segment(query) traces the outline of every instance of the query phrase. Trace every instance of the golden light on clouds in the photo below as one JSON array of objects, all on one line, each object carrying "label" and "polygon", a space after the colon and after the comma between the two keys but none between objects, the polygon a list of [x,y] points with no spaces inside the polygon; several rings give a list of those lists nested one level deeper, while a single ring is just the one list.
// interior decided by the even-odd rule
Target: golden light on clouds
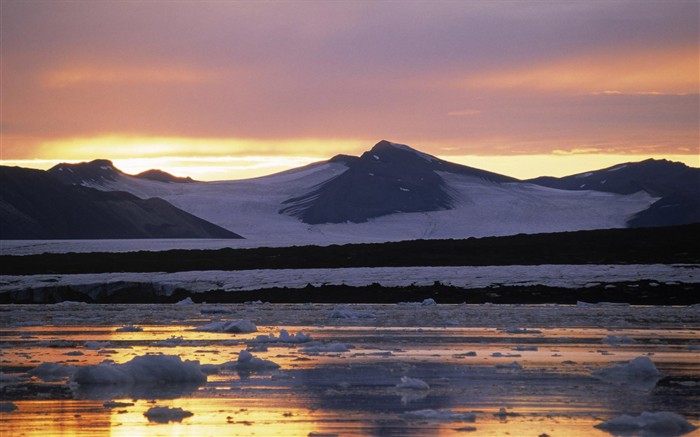
[{"label": "golden light on clouds", "polygon": [[213,80],[218,76],[213,71],[193,68],[192,66],[176,65],[103,65],[88,65],[63,67],[51,70],[43,74],[40,79],[43,86],[47,88],[62,88],[86,85],[102,85],[132,83],[151,83],[194,84]]},{"label": "golden light on clouds", "polygon": [[672,94],[681,95],[698,93],[699,69],[698,47],[683,47],[672,51],[663,50],[622,53],[597,53],[589,55],[578,54],[568,58],[546,62],[538,65],[519,67],[504,71],[495,71],[473,77],[461,82],[463,86],[482,88],[509,89],[529,89],[543,91],[560,91],[574,93],[603,94],[640,94],[653,95]]}]

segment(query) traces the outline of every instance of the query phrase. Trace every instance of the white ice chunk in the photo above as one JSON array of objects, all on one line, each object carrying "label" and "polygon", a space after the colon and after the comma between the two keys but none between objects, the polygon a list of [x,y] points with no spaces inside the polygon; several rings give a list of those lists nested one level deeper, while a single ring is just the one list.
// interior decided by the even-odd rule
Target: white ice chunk
[{"label": "white ice chunk", "polygon": [[633,388],[644,389],[650,389],[654,388],[657,382],[662,378],[662,374],[658,371],[651,359],[645,356],[639,356],[626,363],[611,366],[600,370],[593,373],[593,376],[601,380],[617,385],[629,386]]},{"label": "white ice chunk", "polygon": [[48,382],[53,381],[57,381],[70,376],[78,369],[74,366],[64,366],[60,364],[51,362],[46,362],[39,365],[33,369],[27,372],[30,376],[34,376]]},{"label": "white ice chunk", "polygon": [[185,418],[193,416],[193,413],[186,411],[178,407],[177,408],[163,407],[156,406],[149,409],[144,414],[148,419],[150,421],[160,423],[167,423],[171,421],[176,422],[181,422]]},{"label": "white ice chunk", "polygon": [[215,332],[238,333],[246,333],[257,332],[257,328],[255,324],[246,319],[233,321],[226,321],[212,322],[202,326],[195,328],[196,331]]},{"label": "white ice chunk", "polygon": [[102,363],[98,365],[88,366],[79,368],[75,373],[72,380],[79,384],[122,384],[145,383],[178,383],[182,382],[201,383],[206,382],[207,378],[201,369],[198,361],[182,361],[179,356],[169,355],[146,355],[134,357],[131,361],[121,364],[112,364]]},{"label": "white ice chunk", "polygon": [[175,303],[175,305],[189,305],[194,304],[193,299],[192,301],[191,297],[188,297],[184,299]]},{"label": "white ice chunk", "polygon": [[276,363],[253,356],[249,351],[241,350],[237,361],[225,363],[221,367],[231,368],[244,371],[255,371],[274,370],[279,368],[280,366]]},{"label": "white ice chunk", "polygon": [[252,340],[251,339],[251,343],[264,343],[262,344],[271,343],[304,343],[312,341],[311,334],[306,334],[302,331],[299,331],[295,334],[291,334],[285,329],[281,329],[278,337],[271,333],[268,335],[261,335]]},{"label": "white ice chunk", "polygon": [[406,389],[425,390],[429,390],[431,386],[424,381],[420,379],[407,377],[402,375],[400,383],[396,385],[397,388]]},{"label": "white ice chunk", "polygon": [[599,424],[594,427],[616,434],[621,433],[625,435],[637,435],[637,432],[642,431],[642,435],[665,436],[679,436],[690,432],[698,428],[680,415],[670,412],[643,412],[638,416],[632,416],[624,414]]}]

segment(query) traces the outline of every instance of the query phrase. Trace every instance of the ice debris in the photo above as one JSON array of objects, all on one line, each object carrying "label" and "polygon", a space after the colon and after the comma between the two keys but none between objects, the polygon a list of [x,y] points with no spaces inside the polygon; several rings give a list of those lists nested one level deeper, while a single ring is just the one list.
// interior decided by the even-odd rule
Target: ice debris
[{"label": "ice debris", "polygon": [[114,408],[123,408],[136,405],[132,402],[125,402],[111,401],[107,401],[103,403],[103,407],[111,409]]},{"label": "ice debris", "polygon": [[175,305],[189,305],[194,304],[193,299],[192,301],[191,297],[188,297],[175,303]]},{"label": "ice debris", "polygon": [[425,390],[429,390],[430,386],[424,381],[420,379],[407,377],[408,376],[401,376],[401,382],[396,385],[397,388],[406,389]]},{"label": "ice debris", "polygon": [[280,368],[280,366],[272,361],[263,359],[253,356],[253,354],[246,350],[241,350],[238,357],[238,360],[222,364],[222,367],[226,368],[230,368],[242,371],[257,371],[274,370]]},{"label": "ice debris", "polygon": [[215,332],[236,333],[248,333],[257,332],[257,328],[255,324],[245,318],[241,320],[212,322],[202,326],[195,328],[195,331]]},{"label": "ice debris", "polygon": [[155,406],[149,409],[144,414],[148,419],[150,421],[160,423],[167,423],[171,421],[176,422],[181,422],[185,418],[193,416],[193,413],[186,411],[179,407],[175,408]]},{"label": "ice debris", "polygon": [[620,433],[637,435],[640,430],[644,436],[679,436],[688,433],[698,428],[689,422],[682,416],[671,412],[643,412],[638,416],[633,416],[624,414],[596,425],[595,427],[617,435]]},{"label": "ice debris", "polygon": [[80,385],[95,384],[123,384],[146,383],[204,383],[208,379],[202,371],[198,361],[182,361],[179,356],[169,355],[146,355],[135,357],[128,362],[121,364],[102,363],[98,365],[87,366],[79,368],[73,375],[72,381]]},{"label": "ice debris", "polygon": [[291,334],[285,329],[280,329],[279,336],[275,336],[272,332],[268,335],[259,335],[254,339],[249,342],[252,343],[261,343],[265,344],[270,343],[304,343],[312,341],[311,335],[303,333],[303,331],[299,331],[295,334]]},{"label": "ice debris", "polygon": [[116,329],[116,332],[142,332],[143,328],[131,324]]},{"label": "ice debris", "polygon": [[653,389],[658,381],[662,378],[662,375],[657,369],[651,359],[645,356],[639,356],[626,363],[615,365],[593,372],[593,376],[603,381],[622,386],[629,386],[633,388],[647,390]]},{"label": "ice debris", "polygon": [[539,334],[543,333],[540,330],[524,328],[514,327],[515,326],[511,326],[509,327],[503,328],[499,328],[498,331],[511,334]]},{"label": "ice debris", "polygon": [[31,376],[33,376],[47,382],[57,381],[69,377],[74,374],[77,368],[76,366],[64,366],[60,364],[51,362],[43,362],[33,369],[27,372]]},{"label": "ice debris", "polygon": [[407,412],[404,413],[404,417],[416,420],[422,420],[438,422],[475,422],[477,414],[469,412],[459,412],[451,410],[439,410],[425,409],[423,410],[419,410]]}]

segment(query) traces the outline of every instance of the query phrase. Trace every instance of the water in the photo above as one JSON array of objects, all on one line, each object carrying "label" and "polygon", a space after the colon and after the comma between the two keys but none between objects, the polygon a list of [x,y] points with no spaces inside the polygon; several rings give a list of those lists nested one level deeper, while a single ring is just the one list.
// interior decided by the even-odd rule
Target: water
[{"label": "water", "polygon": [[[502,435],[601,436],[611,435],[592,426],[622,413],[637,415],[644,411],[673,411],[696,425],[700,422],[700,309],[696,307],[635,307],[614,305],[546,306],[478,305],[268,305],[105,305],[61,304],[40,306],[0,305],[0,370],[17,380],[0,383],[1,402],[12,401],[18,410],[0,414],[1,436],[135,435],[348,436]],[[141,355],[162,353],[214,365],[236,360],[240,351],[249,347],[256,356],[280,364],[279,371],[243,372],[225,368],[209,375],[205,384],[76,385],[64,376],[48,383],[25,372],[46,361],[68,366],[95,365],[107,359],[121,364]],[[641,356],[649,356],[663,376],[653,388],[641,389],[598,380],[592,372]],[[279,334],[282,329],[309,334],[316,345],[342,344],[348,346],[347,352],[304,352],[310,344],[269,343],[266,349],[253,341],[258,335]],[[212,321],[249,319],[257,325],[258,332],[242,334],[203,332],[193,329]],[[150,421],[143,414],[153,406],[179,407],[194,414],[179,421],[162,424]],[[431,387],[428,391],[398,388],[402,375],[423,380]],[[142,332],[116,332],[117,328],[130,324],[144,328]],[[105,401],[121,401],[125,406],[105,407]],[[438,420],[439,413],[452,415],[450,419]],[[428,409],[438,413],[411,413]],[[475,421],[466,420],[473,411]]]}]

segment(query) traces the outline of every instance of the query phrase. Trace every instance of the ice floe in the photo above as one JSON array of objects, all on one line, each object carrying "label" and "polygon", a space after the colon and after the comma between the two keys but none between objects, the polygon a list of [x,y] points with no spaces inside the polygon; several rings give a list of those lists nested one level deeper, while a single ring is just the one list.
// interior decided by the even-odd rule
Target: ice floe
[{"label": "ice floe", "polygon": [[594,426],[616,435],[641,435],[646,437],[657,436],[679,436],[688,433],[698,428],[689,422],[682,416],[678,414],[670,412],[643,412],[638,416],[633,416],[625,414],[618,416]]},{"label": "ice floe", "polygon": [[75,366],[66,366],[52,362],[46,362],[40,364],[32,370],[28,371],[28,375],[36,377],[44,381],[49,382],[57,381],[72,376],[78,368]]},{"label": "ice floe", "polygon": [[259,335],[248,343],[256,344],[281,343],[306,343],[312,341],[312,338],[310,334],[306,334],[302,331],[298,331],[298,332],[294,334],[290,334],[286,329],[280,329],[279,336],[275,336],[273,332],[268,335]]},{"label": "ice floe", "polygon": [[96,365],[81,367],[73,374],[72,381],[80,385],[95,384],[123,384],[146,383],[178,383],[182,382],[203,383],[208,379],[201,369],[198,361],[183,361],[179,356],[171,355],[146,355],[135,357],[126,363],[120,364],[103,363]]},{"label": "ice floe", "polygon": [[280,368],[280,366],[272,361],[259,358],[254,356],[253,354],[246,350],[241,350],[238,357],[237,361],[233,361],[225,363],[220,367],[233,369],[241,371],[257,371],[274,370]]},{"label": "ice floe", "polygon": [[142,332],[143,328],[138,326],[132,325],[126,325],[124,326],[116,329],[116,332]]},{"label": "ice floe", "polygon": [[223,321],[211,322],[202,326],[195,328],[196,331],[213,332],[238,333],[248,333],[257,332],[257,326],[249,320],[243,319],[244,320],[228,321]]},{"label": "ice floe", "polygon": [[593,376],[599,379],[616,385],[625,386],[638,389],[653,389],[657,383],[663,376],[658,370],[651,359],[645,356],[639,356],[628,362],[615,365],[593,372]]},{"label": "ice floe", "polygon": [[349,351],[350,347],[348,345],[340,343],[331,343],[329,344],[317,344],[309,345],[301,349],[301,353],[309,355],[316,355],[322,353],[340,353]]},{"label": "ice floe", "polygon": [[398,388],[404,389],[425,390],[429,390],[431,386],[424,381],[420,379],[407,377],[402,375],[400,383],[395,386]]},{"label": "ice floe", "polygon": [[159,423],[180,422],[185,418],[193,416],[193,413],[186,411],[179,407],[174,408],[157,406],[149,409],[144,414],[148,419],[150,421]]}]

